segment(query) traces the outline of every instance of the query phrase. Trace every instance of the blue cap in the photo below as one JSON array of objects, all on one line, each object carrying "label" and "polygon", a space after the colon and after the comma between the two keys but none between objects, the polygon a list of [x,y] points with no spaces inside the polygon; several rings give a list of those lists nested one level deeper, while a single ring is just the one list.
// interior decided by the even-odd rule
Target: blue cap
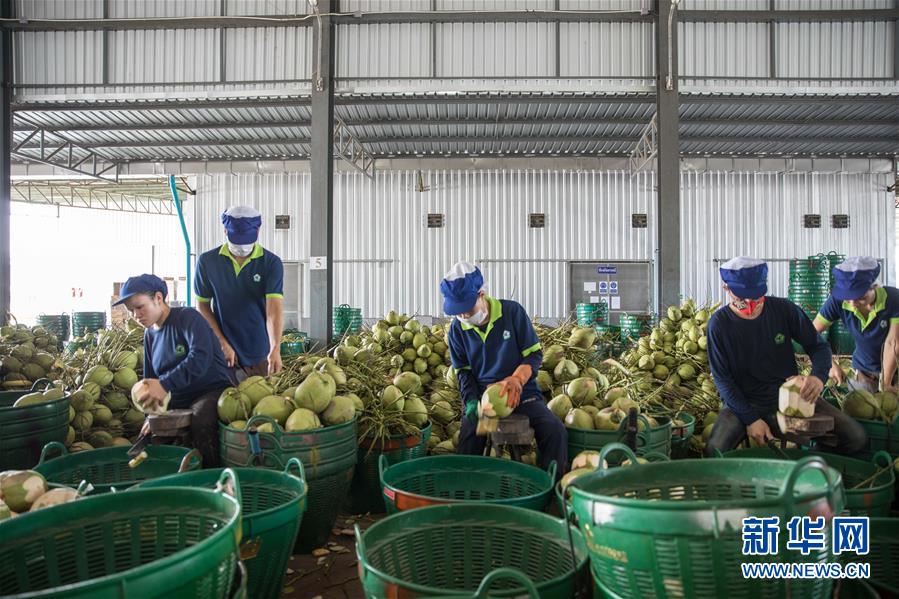
[{"label": "blue cap", "polygon": [[741,299],[754,299],[759,298],[767,294],[767,280],[768,268],[766,263],[760,260],[746,257],[739,257],[731,260],[720,267],[719,271],[723,281],[734,295]]},{"label": "blue cap", "polygon": [[877,279],[881,270],[881,266],[874,257],[867,256],[854,256],[848,258],[843,262],[835,267],[832,272],[834,281],[832,296],[839,301],[849,301],[859,299],[869,291]]},{"label": "blue cap", "polygon": [[484,283],[483,277],[480,270],[463,261],[456,263],[453,267],[445,276],[440,285],[440,290],[444,297],[444,312],[448,315],[456,315],[469,312],[473,309]]},{"label": "blue cap", "polygon": [[246,244],[255,243],[258,237],[258,231],[262,224],[261,215],[257,209],[246,206],[237,206],[229,208],[222,214],[221,219],[227,234],[228,240],[233,243],[242,245]]},{"label": "blue cap", "polygon": [[157,276],[152,274],[143,274],[138,276],[130,277],[122,286],[120,292],[120,298],[113,305],[115,306],[123,303],[131,297],[137,294],[161,292],[164,299],[167,295],[167,286],[163,280]]}]

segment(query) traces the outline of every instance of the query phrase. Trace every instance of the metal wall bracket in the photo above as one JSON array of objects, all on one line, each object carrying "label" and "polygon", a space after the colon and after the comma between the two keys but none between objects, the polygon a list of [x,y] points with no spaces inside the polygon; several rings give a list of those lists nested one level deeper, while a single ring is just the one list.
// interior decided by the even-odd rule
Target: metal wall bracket
[{"label": "metal wall bracket", "polygon": [[656,158],[657,154],[657,114],[655,114],[642,132],[640,138],[629,155],[629,162],[631,174],[635,174],[640,172]]},{"label": "metal wall bracket", "polygon": [[349,130],[345,122],[335,116],[334,133],[334,154],[340,157],[351,166],[369,178],[374,178],[375,163],[375,159],[352,134]]},{"label": "metal wall bracket", "polygon": [[58,133],[45,129],[18,116],[14,116],[14,120],[28,127],[26,135],[12,146],[11,155],[16,158],[46,165],[76,174],[112,183],[118,182],[120,163],[108,159],[91,150],[69,140]]}]

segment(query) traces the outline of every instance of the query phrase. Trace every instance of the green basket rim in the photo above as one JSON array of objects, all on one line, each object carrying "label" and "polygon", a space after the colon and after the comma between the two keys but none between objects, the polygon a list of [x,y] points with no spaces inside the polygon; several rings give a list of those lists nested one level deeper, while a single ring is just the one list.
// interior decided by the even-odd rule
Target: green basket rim
[{"label": "green basket rim", "polygon": [[[409,590],[434,596],[434,592],[441,593],[436,597],[446,597],[455,595],[472,596],[465,591],[438,589],[407,581],[386,573],[372,565],[360,551],[360,546],[364,546],[365,538],[362,543],[356,542],[356,552],[360,568],[367,570],[390,583]],[[463,504],[446,504],[417,508],[413,510],[401,511],[380,520],[369,526],[357,539],[364,536],[395,519],[410,518],[412,514],[420,515],[432,512],[437,515],[438,510],[451,511],[469,510],[465,515],[472,515],[468,505]],[[514,506],[479,504],[476,516],[484,516],[493,511],[514,515],[516,512],[525,517],[536,517],[549,519],[561,527],[566,526],[565,522],[542,512]],[[583,535],[577,526],[567,523],[575,545],[575,553],[579,549],[583,549],[582,555],[576,557],[578,572],[584,568],[590,558]],[[570,575],[576,577],[576,573],[566,569],[565,573],[554,578],[538,582],[530,581],[536,586],[550,586],[558,584]],[[567,538],[561,537],[560,541],[571,558]]]},{"label": "green basket rim", "polygon": [[[462,455],[443,455],[425,456],[403,461],[389,466],[380,476],[382,490],[388,488],[410,497],[427,500],[438,500],[442,504],[481,504],[502,505],[515,504],[530,500],[535,500],[552,492],[554,481],[550,476],[549,472],[538,467],[505,459],[486,456]],[[408,469],[416,468],[421,469],[421,474],[433,472],[433,468],[427,469],[431,464],[424,464],[423,460],[430,460],[435,463],[439,460],[452,460],[459,463],[473,463],[484,460],[490,460],[492,465],[501,465],[495,462],[501,462],[504,468],[511,471],[518,470],[522,472],[532,469],[546,477],[549,486],[540,492],[528,495],[492,500],[464,500],[450,499],[409,492],[385,481],[390,470],[404,466]],[[515,475],[514,471],[508,473]]]},{"label": "green basket rim", "polygon": [[[70,591],[88,589],[92,586],[107,583],[112,579],[119,578],[128,573],[129,577],[137,575],[146,575],[150,569],[156,570],[174,565],[189,556],[194,557],[204,551],[205,544],[226,535],[235,535],[235,528],[240,523],[241,507],[235,498],[225,493],[203,489],[183,487],[161,489],[145,489],[140,492],[159,495],[159,505],[172,504],[171,493],[199,493],[220,495],[233,506],[233,510],[224,525],[207,537],[201,542],[190,546],[168,556],[127,570],[58,587],[37,590],[15,595],[16,599],[35,599],[48,596],[51,592],[63,589]],[[105,514],[114,510],[101,508],[105,502],[111,504],[110,509],[123,497],[122,502],[127,501],[127,497],[122,493],[106,493],[97,495],[89,495],[76,501],[54,506],[52,513],[56,515],[64,514],[66,509],[78,514],[88,507],[93,507],[92,502],[98,505],[97,511]],[[24,528],[21,535],[26,538],[29,531],[34,531],[33,517],[48,513],[40,510],[33,513],[25,513],[4,523],[4,531],[9,539],[9,531],[16,531],[16,527]],[[76,522],[85,518],[81,516],[72,520]],[[235,548],[239,545],[235,537]],[[127,586],[119,583],[119,587]]]},{"label": "green basket rim", "polygon": [[[781,505],[782,497],[766,497],[751,499],[739,498],[712,502],[705,500],[674,500],[662,502],[611,496],[586,491],[580,488],[576,483],[597,480],[597,472],[604,478],[621,474],[615,470],[605,471],[600,469],[593,473],[584,475],[570,484],[572,498],[578,497],[584,501],[593,501],[599,499],[603,502],[625,509],[656,510],[663,509],[670,512],[722,510],[731,509],[756,508]],[[819,498],[819,492],[794,495],[793,503],[797,504]],[[839,471],[826,465],[832,476],[832,483],[835,489],[842,488],[842,477]],[[732,458],[732,462],[743,462],[770,465],[773,460],[750,458]],[[639,465],[639,468],[649,469],[670,468],[671,464],[665,461]],[[687,464],[710,463],[710,459],[685,459],[676,461],[682,467]],[[646,479],[653,479],[652,472],[647,470]],[[740,470],[735,463],[733,470]]]}]

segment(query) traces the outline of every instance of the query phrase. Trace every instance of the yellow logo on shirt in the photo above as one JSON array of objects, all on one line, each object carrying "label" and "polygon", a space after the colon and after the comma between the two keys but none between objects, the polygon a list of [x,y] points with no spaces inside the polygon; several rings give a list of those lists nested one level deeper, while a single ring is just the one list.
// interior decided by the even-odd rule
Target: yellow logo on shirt
[{"label": "yellow logo on shirt", "polygon": [[179,344],[175,346],[175,352],[176,356],[180,357],[185,355],[186,354],[186,350],[184,346],[185,345]]},{"label": "yellow logo on shirt", "polygon": [[775,337],[774,340],[777,345],[784,343],[785,339],[785,335],[781,333],[778,333]]}]

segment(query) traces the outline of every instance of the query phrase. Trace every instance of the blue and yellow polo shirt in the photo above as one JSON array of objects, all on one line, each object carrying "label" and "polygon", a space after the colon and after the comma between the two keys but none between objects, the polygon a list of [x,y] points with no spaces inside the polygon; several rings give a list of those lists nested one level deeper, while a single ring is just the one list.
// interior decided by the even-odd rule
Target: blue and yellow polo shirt
[{"label": "blue and yellow polo shirt", "polygon": [[266,299],[271,298],[283,298],[283,264],[279,257],[263,248],[257,243],[246,261],[241,266],[228,250],[227,244],[201,254],[197,260],[195,279],[195,293],[199,302],[210,302],[218,324],[223,334],[235,351],[241,366],[252,366],[266,359],[270,350],[270,345],[266,324]]},{"label": "blue and yellow polo shirt", "polygon": [[[448,334],[448,343],[453,367],[460,371],[470,371],[477,383],[477,397],[463,397],[463,402],[479,398],[487,386],[511,376],[519,365],[526,362],[532,365],[532,377],[522,389],[521,400],[539,396],[540,392],[536,382],[536,374],[542,362],[541,344],[524,308],[517,302],[486,297],[490,307],[490,316],[487,326],[483,328],[465,324],[454,318]],[[467,395],[475,394],[472,389]]]},{"label": "blue and yellow polo shirt", "polygon": [[863,317],[848,301],[841,302],[830,296],[815,318],[828,326],[840,318],[843,324],[851,333],[855,339],[856,347],[852,360],[853,367],[869,374],[880,373],[882,368],[881,356],[883,347],[891,326],[899,323],[899,289],[891,287],[878,287],[875,291],[875,302],[867,317]]}]

